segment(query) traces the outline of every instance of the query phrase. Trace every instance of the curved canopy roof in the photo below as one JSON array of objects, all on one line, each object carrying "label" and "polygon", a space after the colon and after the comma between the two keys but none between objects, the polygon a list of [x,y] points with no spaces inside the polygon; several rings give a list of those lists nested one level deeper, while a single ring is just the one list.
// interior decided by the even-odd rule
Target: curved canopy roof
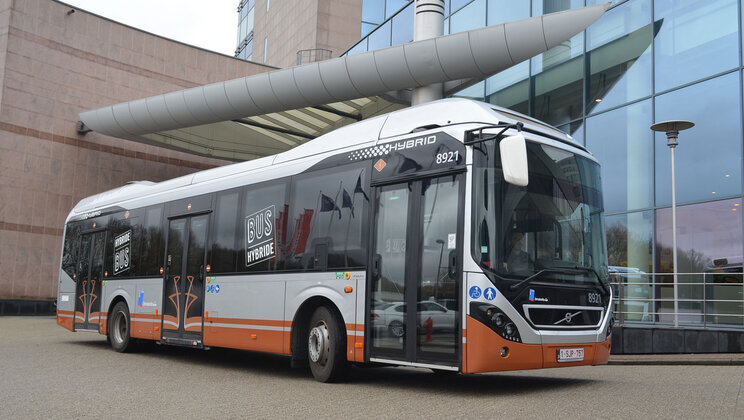
[{"label": "curved canopy roof", "polygon": [[407,106],[410,89],[443,82],[446,94],[454,92],[562,43],[592,24],[609,8],[610,2],[593,6],[569,10],[339,58],[288,68],[85,111],[80,114],[81,126],[103,134],[230,160],[246,160],[281,152],[350,122]]}]

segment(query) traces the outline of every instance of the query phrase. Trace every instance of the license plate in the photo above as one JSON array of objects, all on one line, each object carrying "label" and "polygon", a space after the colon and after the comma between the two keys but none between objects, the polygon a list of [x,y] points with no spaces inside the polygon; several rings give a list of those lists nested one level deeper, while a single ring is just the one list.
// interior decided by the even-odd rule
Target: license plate
[{"label": "license plate", "polygon": [[570,349],[557,349],[557,362],[565,362],[584,361],[584,348],[572,348]]}]

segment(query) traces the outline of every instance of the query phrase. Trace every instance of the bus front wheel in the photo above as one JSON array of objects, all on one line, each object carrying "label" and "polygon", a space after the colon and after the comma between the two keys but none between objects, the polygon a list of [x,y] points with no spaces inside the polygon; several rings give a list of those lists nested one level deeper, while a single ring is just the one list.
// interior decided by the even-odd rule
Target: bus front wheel
[{"label": "bus front wheel", "polygon": [[308,337],[308,352],[310,369],[315,379],[321,382],[334,382],[342,379],[346,369],[345,344],[345,336],[336,316],[326,307],[322,306],[315,310],[311,319]]},{"label": "bus front wheel", "polygon": [[132,350],[135,344],[130,334],[131,328],[129,311],[125,302],[118,302],[114,307],[109,315],[108,335],[112,348],[118,352],[128,352]]}]

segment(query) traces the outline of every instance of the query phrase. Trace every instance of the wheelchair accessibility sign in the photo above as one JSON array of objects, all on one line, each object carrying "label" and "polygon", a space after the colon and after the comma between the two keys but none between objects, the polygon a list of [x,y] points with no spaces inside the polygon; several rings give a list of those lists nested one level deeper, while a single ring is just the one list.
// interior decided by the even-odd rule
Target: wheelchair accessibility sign
[{"label": "wheelchair accessibility sign", "polygon": [[472,286],[469,290],[469,296],[473,299],[477,299],[481,297],[482,293],[481,288],[477,286]]}]

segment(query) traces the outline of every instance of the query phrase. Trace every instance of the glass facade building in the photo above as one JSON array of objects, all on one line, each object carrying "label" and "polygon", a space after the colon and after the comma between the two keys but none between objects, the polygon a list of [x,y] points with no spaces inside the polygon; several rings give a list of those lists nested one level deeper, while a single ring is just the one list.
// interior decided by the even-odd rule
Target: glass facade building
[{"label": "glass facade building", "polygon": [[[655,122],[678,119],[694,121],[695,127],[680,134],[676,157],[678,271],[680,275],[680,323],[744,327],[741,275],[726,274],[741,271],[744,242],[742,234],[742,128],[744,124],[742,113],[742,0],[630,0],[609,11],[592,26],[557,47],[514,66],[456,94],[469,97],[525,113],[562,129],[588,148],[601,163],[608,242],[609,264],[624,272],[640,273],[636,292],[638,303],[636,316],[640,322],[671,323],[672,265],[671,176],[670,153],[663,133],[654,134],[649,127]],[[445,34],[596,4],[601,0],[445,0]],[[349,55],[409,42],[413,39],[413,3],[403,1],[363,0],[362,40],[347,51]]]},{"label": "glass facade building", "polygon": [[240,0],[238,7],[238,13],[239,17],[238,21],[237,40],[237,47],[235,53],[235,57],[245,60],[252,60],[254,27],[255,4],[255,0]]}]

